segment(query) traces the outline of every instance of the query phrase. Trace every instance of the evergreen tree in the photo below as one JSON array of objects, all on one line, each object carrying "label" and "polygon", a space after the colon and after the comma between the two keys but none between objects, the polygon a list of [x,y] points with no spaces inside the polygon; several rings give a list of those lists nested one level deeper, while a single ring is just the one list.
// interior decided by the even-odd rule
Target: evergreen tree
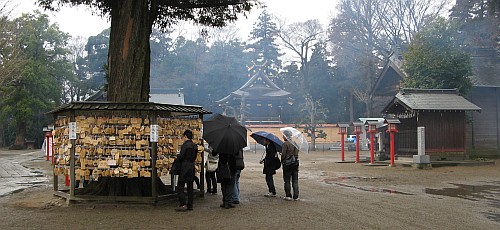
[{"label": "evergreen tree", "polygon": [[498,41],[500,41],[500,1],[482,0],[457,0],[455,5],[451,10],[450,16],[455,22],[460,24],[459,29],[462,33],[458,37],[462,41],[464,46],[486,48],[498,48]]},{"label": "evergreen tree", "polygon": [[329,58],[329,56],[326,50],[326,43],[318,43],[315,47],[311,56],[309,72],[310,72],[307,80],[305,81],[308,93],[314,100],[321,100],[325,110],[329,111],[328,116],[324,118],[324,122],[335,123],[342,121],[347,121],[348,118],[342,117],[340,111],[346,106],[342,89],[341,79],[335,74],[336,72],[332,62]]},{"label": "evergreen tree", "polygon": [[41,138],[41,131],[44,124],[45,126],[45,117],[44,113],[55,106],[61,104],[63,82],[74,77],[71,64],[66,58],[67,52],[65,46],[69,36],[58,29],[57,25],[50,24],[47,15],[36,12],[32,14],[24,14],[19,18],[15,19],[16,26],[19,30],[19,38],[17,46],[22,48],[23,55],[26,59],[26,63],[22,69],[18,80],[11,83],[11,87],[15,90],[6,98],[1,102],[1,113],[11,118],[16,128],[16,135],[14,143],[14,148],[23,148],[26,139],[36,140]]},{"label": "evergreen tree", "polygon": [[107,61],[109,48],[110,34],[110,28],[104,30],[100,33],[98,35],[89,37],[85,49],[87,52],[87,56],[79,61],[83,68],[81,68],[84,73],[82,73],[86,82],[86,85],[89,90],[89,94],[94,93],[103,88],[107,91]]},{"label": "evergreen tree", "polygon": [[[232,40],[234,41],[224,42],[220,41],[213,44],[208,51],[204,64],[207,68],[206,74],[200,77],[199,81],[204,90],[200,91],[203,96],[199,98],[203,104],[209,106],[206,108],[214,109],[218,109],[215,101],[219,100],[241,87],[250,78],[246,65],[251,62],[250,54],[244,52],[245,48],[244,44],[237,40]],[[223,112],[218,110],[215,112]]]},{"label": "evergreen tree", "polygon": [[[244,13],[253,8],[256,4],[253,0],[237,0],[223,1],[215,0],[193,1],[167,1],[133,0],[114,1],[104,0],[36,0],[40,5],[50,10],[54,10],[63,5],[85,5],[93,8],[99,14],[109,16],[111,23],[108,63],[108,89],[107,96],[109,101],[128,102],[144,102],[149,100],[150,80],[150,46],[149,41],[153,26],[164,30],[183,20],[189,20],[203,25],[218,26],[225,26],[229,22],[236,20],[239,13]],[[127,93],[123,93],[123,89],[128,89]]]},{"label": "evergreen tree", "polygon": [[279,49],[276,43],[277,33],[277,29],[276,25],[272,20],[271,15],[265,10],[259,15],[258,22],[254,26],[251,32],[250,41],[247,47],[251,49],[250,53],[253,55],[253,60],[257,61],[258,63],[263,65],[265,72],[268,76],[272,76],[276,77],[278,73],[281,68],[281,62],[278,58],[283,54],[280,54]]},{"label": "evergreen tree", "polygon": [[444,18],[438,18],[433,24],[419,32],[404,54],[403,68],[407,75],[402,85],[407,88],[442,89],[447,89],[458,88],[462,95],[467,95],[472,87],[472,83],[468,77],[471,75],[472,71],[470,60],[470,56],[462,50],[456,38],[457,34],[457,26]]}]

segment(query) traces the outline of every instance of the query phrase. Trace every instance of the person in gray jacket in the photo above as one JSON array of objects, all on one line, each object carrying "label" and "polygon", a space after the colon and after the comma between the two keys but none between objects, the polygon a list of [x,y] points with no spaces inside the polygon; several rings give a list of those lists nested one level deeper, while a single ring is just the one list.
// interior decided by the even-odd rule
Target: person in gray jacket
[{"label": "person in gray jacket", "polygon": [[[289,201],[293,200],[298,201],[299,199],[298,170],[299,172],[299,157],[298,153],[299,151],[289,140],[291,136],[291,132],[288,136],[286,131],[283,136],[284,140],[282,147],[282,156],[281,161],[284,162],[287,156],[292,155],[296,157],[296,163],[292,165],[288,166],[283,166],[283,174],[285,195],[284,199]],[[293,187],[293,197],[291,191],[291,187]],[[291,186],[289,185],[291,181]]]}]

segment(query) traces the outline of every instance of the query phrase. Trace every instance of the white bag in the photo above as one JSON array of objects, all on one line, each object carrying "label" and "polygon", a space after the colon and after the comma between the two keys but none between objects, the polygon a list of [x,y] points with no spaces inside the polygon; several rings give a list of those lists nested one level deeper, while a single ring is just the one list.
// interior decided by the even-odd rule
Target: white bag
[{"label": "white bag", "polygon": [[206,167],[206,171],[209,172],[215,172],[218,166],[219,155],[213,156],[212,154],[208,154]]}]

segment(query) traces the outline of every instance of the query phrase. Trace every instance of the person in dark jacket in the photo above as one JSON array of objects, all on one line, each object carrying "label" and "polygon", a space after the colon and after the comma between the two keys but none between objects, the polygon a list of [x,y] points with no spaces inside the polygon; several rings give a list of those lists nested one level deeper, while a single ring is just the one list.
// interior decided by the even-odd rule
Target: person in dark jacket
[{"label": "person in dark jacket", "polygon": [[219,158],[218,167],[216,171],[217,182],[221,184],[221,188],[223,197],[223,203],[219,206],[227,209],[235,207],[232,201],[232,197],[234,192],[234,188],[235,180],[234,176],[237,170],[236,167],[236,162],[235,155],[233,154],[219,153]]},{"label": "person in dark jacket", "polygon": [[[176,211],[180,211],[193,210],[193,195],[194,197],[193,183],[195,179],[195,162],[197,155],[197,146],[192,142],[193,134],[191,130],[187,130],[183,133],[183,137],[184,142],[181,147],[180,153],[177,157],[181,164],[181,168],[176,189],[177,189],[180,206],[176,208]],[[184,189],[185,185],[187,185],[187,192],[188,198],[186,204],[186,199]]]},{"label": "person in dark jacket", "polygon": [[274,185],[274,181],[273,177],[276,172],[276,160],[275,160],[277,152],[275,147],[274,144],[272,144],[270,140],[266,138],[264,141],[266,152],[265,158],[260,161],[261,164],[264,164],[263,173],[264,174],[266,175],[265,178],[268,188],[268,193],[263,196],[270,197],[276,197],[276,190]]},{"label": "person in dark jacket", "polygon": [[232,204],[239,204],[240,202],[240,196],[239,179],[241,175],[241,172],[244,168],[245,167],[243,154],[243,150],[240,150],[235,156],[236,167],[236,171],[234,175],[234,181],[235,181],[234,185],[234,189],[232,197]]}]

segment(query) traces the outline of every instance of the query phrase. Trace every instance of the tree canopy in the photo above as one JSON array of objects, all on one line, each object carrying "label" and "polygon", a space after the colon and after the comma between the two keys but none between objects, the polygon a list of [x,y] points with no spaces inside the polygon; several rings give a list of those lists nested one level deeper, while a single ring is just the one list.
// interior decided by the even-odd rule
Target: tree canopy
[{"label": "tree canopy", "polygon": [[11,118],[13,124],[16,128],[16,137],[14,145],[23,147],[26,138],[37,138],[37,131],[42,129],[44,117],[43,112],[57,105],[61,104],[63,83],[74,76],[70,62],[66,59],[67,49],[65,48],[68,35],[60,31],[55,24],[50,24],[48,16],[39,12],[31,14],[25,14],[13,21],[18,32],[14,43],[10,44],[14,47],[21,47],[20,51],[25,61],[18,74],[15,81],[11,81],[8,85],[12,89],[11,93],[0,102],[0,113],[7,117]]},{"label": "tree canopy", "polygon": [[500,1],[484,0],[459,0],[451,10],[450,18],[460,25],[458,29],[463,32],[459,36],[465,46],[474,47],[494,47],[498,48],[499,46],[498,42],[500,38],[500,29],[498,25],[500,24]]},{"label": "tree canopy", "polygon": [[472,73],[472,69],[470,61],[470,56],[460,48],[460,45],[457,40],[457,25],[443,18],[439,18],[432,24],[418,33],[410,46],[404,56],[403,68],[407,75],[403,83],[405,88],[425,88],[429,89],[436,88],[458,88],[462,95],[467,95],[472,87],[469,77]]},{"label": "tree canopy", "polygon": [[251,32],[251,40],[247,46],[249,48],[251,48],[251,52],[254,56],[254,60],[259,62],[263,64],[266,72],[269,76],[276,77],[278,73],[281,68],[281,60],[278,58],[283,55],[279,51],[277,43],[277,33],[278,33],[276,24],[273,20],[271,15],[265,10],[259,15],[257,23],[255,23],[253,28]]},{"label": "tree canopy", "polygon": [[[133,0],[134,7],[138,10],[142,7],[147,7],[150,13],[148,19],[153,24],[159,28],[164,29],[169,29],[171,25],[186,20],[190,20],[196,23],[213,26],[225,26],[228,22],[236,20],[239,14],[251,10],[258,2],[251,0],[200,0],[196,1],[176,0]],[[102,16],[110,16],[113,10],[118,6],[117,1],[109,0],[38,0],[39,5],[49,10],[56,11],[63,5],[85,5],[90,7]]]},{"label": "tree canopy", "polygon": [[[86,5],[103,16],[109,16],[111,23],[108,64],[109,75],[108,80],[107,97],[109,101],[132,102],[144,102],[149,100],[150,84],[150,37],[153,26],[167,31],[170,26],[180,21],[189,20],[203,25],[214,26],[224,26],[228,22],[235,21],[240,13],[244,14],[252,9],[258,3],[253,0],[202,0],[196,1],[174,0],[125,0],[121,1],[105,0],[38,0],[39,5],[50,10],[57,10],[60,5]],[[127,89],[127,94],[123,93],[123,89]]]}]

